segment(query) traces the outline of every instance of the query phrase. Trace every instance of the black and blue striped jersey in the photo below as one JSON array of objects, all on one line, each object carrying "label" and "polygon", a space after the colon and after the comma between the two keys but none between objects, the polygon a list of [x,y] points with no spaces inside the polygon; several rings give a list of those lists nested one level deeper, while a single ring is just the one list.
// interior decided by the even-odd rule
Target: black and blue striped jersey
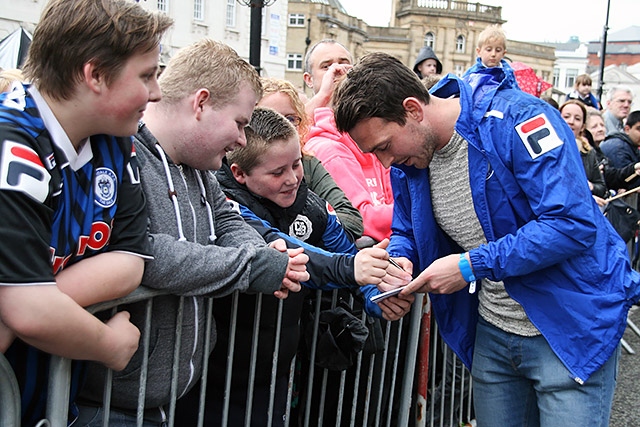
[{"label": "black and blue striped jersey", "polygon": [[3,219],[0,225],[0,284],[54,284],[54,275],[67,265],[101,252],[118,250],[145,256],[149,255],[144,204],[135,154],[130,138],[118,138],[105,135],[92,136],[89,141],[90,160],[74,170],[64,152],[53,140],[41,117],[33,99],[26,91],[14,92],[0,98],[0,207]]},{"label": "black and blue striped jersey", "polygon": [[[38,107],[48,108],[35,100],[36,92],[27,85],[14,85],[11,92],[0,96],[0,232],[0,285],[55,285],[55,273],[83,259],[107,251],[123,251],[145,257],[150,255],[147,233],[147,219],[136,160],[131,139],[101,135],[91,136],[77,154],[69,150],[70,140],[66,146],[58,140],[63,128],[51,129],[45,125],[44,114]],[[49,357],[17,339],[5,354],[14,368],[22,393],[23,425],[33,425],[43,414],[46,392]]]}]

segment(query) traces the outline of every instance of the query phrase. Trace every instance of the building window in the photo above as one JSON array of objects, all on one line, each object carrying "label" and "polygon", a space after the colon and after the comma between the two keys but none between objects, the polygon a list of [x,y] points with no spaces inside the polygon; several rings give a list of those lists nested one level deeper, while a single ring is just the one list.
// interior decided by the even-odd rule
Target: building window
[{"label": "building window", "polygon": [[566,71],[565,86],[567,88],[572,88],[578,75],[578,69],[567,69]]},{"label": "building window", "polygon": [[559,87],[560,75],[560,69],[558,68],[554,68],[553,73],[553,78],[552,82],[554,87]]},{"label": "building window", "polygon": [[168,0],[157,0],[157,7],[158,11],[166,13],[168,10]]},{"label": "building window", "polygon": [[464,53],[465,52],[465,48],[466,42],[465,37],[461,35],[459,35],[456,40],[456,52],[460,53]]},{"label": "building window", "polygon": [[291,27],[304,27],[305,25],[305,15],[303,14],[289,14],[289,24],[287,24]]},{"label": "building window", "polygon": [[232,27],[232,28],[236,26],[236,0],[227,0],[226,13],[226,26],[228,27]]},{"label": "building window", "polygon": [[194,13],[193,18],[196,20],[200,20],[200,21],[204,19],[204,0],[194,0]]},{"label": "building window", "polygon": [[303,58],[302,54],[293,53],[293,54],[289,53],[291,54],[287,54],[287,70],[302,71]]},{"label": "building window", "polygon": [[429,32],[425,34],[424,41],[424,46],[427,46],[432,48],[433,49],[435,45],[435,35],[431,32]]},{"label": "building window", "polygon": [[460,64],[456,64],[454,67],[454,72],[456,76],[461,77],[462,77],[465,71],[466,71],[466,67]]}]

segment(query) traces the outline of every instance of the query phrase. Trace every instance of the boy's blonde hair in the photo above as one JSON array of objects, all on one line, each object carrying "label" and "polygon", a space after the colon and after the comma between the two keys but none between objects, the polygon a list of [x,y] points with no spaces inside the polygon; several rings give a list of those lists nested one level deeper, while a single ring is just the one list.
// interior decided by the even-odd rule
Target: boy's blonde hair
[{"label": "boy's blonde hair", "polygon": [[502,28],[497,24],[493,24],[484,29],[478,36],[477,44],[477,48],[482,48],[487,42],[492,41],[496,41],[502,44],[503,47],[506,51],[506,36]]},{"label": "boy's blonde hair", "polygon": [[253,169],[259,165],[261,160],[272,143],[286,141],[297,136],[297,132],[295,128],[284,116],[272,109],[263,107],[256,107],[252,115],[249,125],[245,128],[246,140],[247,142],[245,147],[238,148],[228,153],[227,158],[229,165],[236,164],[245,174],[250,174]]},{"label": "boy's blonde hair", "polygon": [[257,71],[246,61],[239,56],[236,51],[224,43],[207,38],[204,38],[195,43],[181,49],[173,56],[159,78],[159,82],[162,94],[162,103],[174,104],[202,88],[209,90],[213,107],[217,109],[228,104],[237,96],[240,86],[244,83],[248,84],[258,99],[262,97],[262,85]]},{"label": "boy's blonde hair", "polygon": [[135,54],[150,52],[159,45],[162,35],[172,25],[173,20],[164,14],[146,11],[138,4],[129,0],[50,0],[43,12],[34,33],[23,70],[26,78],[35,84],[40,91],[58,100],[69,100],[74,95],[77,84],[81,81],[85,63],[93,63],[104,76],[107,86],[117,79],[127,60]]},{"label": "boy's blonde hair", "polygon": [[24,75],[20,69],[4,69],[0,71],[0,93],[8,91],[11,85],[15,81],[24,81]]}]

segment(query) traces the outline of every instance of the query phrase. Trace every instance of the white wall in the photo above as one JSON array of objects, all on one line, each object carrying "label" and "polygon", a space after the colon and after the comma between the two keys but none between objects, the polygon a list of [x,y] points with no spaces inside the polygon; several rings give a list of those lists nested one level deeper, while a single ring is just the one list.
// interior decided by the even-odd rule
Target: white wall
[{"label": "white wall", "polygon": [[[167,14],[174,19],[175,23],[162,40],[163,50],[163,60],[167,61],[175,50],[188,45],[206,36],[224,42],[236,50],[243,59],[249,60],[250,8],[234,1],[236,15],[235,26],[229,28],[226,24],[227,0],[202,0],[204,7],[204,15],[202,20],[194,20],[193,15],[193,0],[165,0],[167,7]],[[273,5],[266,8],[262,34],[261,59],[262,75],[284,78],[286,59],[287,12],[288,0],[277,0]],[[0,0],[0,40],[21,26],[32,33],[46,3],[46,0]],[[139,5],[150,10],[157,10],[157,0],[141,0]]]},{"label": "white wall", "polygon": [[556,50],[556,59],[554,64],[554,68],[559,70],[559,76],[558,83],[555,88],[565,93],[569,93],[574,89],[572,84],[567,85],[567,77],[570,71],[575,76],[586,73],[587,63],[587,54],[588,52],[586,44],[581,44],[577,50],[573,51],[564,51]]}]

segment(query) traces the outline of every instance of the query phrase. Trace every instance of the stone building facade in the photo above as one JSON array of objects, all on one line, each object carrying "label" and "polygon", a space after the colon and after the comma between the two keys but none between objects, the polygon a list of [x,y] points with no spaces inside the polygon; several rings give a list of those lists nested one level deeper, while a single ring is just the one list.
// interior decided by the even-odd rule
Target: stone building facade
[{"label": "stone building facade", "polygon": [[[348,48],[356,60],[368,52],[383,51],[395,56],[412,68],[420,48],[426,44],[431,46],[443,65],[443,71],[460,75],[476,61],[475,49],[479,33],[489,25],[506,23],[501,16],[501,7],[454,0],[394,0],[391,25],[387,27],[370,26],[360,19],[349,16],[338,0],[289,0],[289,23],[287,35],[287,49],[288,61],[285,77],[303,89],[304,57],[309,47],[323,39],[329,38],[337,40]],[[545,45],[508,40],[507,45],[507,58],[513,61],[520,61],[530,65],[543,80],[552,81],[555,56],[555,49]],[[292,25],[292,19],[297,19],[297,25]],[[297,63],[294,58],[301,59]]]}]

